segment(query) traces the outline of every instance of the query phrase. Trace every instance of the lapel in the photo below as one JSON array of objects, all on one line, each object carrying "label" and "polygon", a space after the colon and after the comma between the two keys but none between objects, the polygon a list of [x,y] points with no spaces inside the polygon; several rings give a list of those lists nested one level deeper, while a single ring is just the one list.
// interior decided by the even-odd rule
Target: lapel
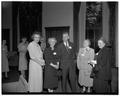
[{"label": "lapel", "polygon": [[105,48],[104,46],[101,50],[100,48],[99,55],[101,55],[102,54]]},{"label": "lapel", "polygon": [[101,58],[99,59],[103,58],[103,55],[105,48],[104,46],[101,50],[100,48],[99,54],[98,52],[97,58]]},{"label": "lapel", "polygon": [[[65,51],[67,51],[68,55],[70,53],[68,48],[65,46],[64,41],[62,44]],[[69,45],[70,47],[70,43],[68,41]]]}]

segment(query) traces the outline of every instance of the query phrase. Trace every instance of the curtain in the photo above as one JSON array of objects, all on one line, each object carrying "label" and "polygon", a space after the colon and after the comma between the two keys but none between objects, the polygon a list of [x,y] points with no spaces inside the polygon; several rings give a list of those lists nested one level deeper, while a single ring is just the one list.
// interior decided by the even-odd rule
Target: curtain
[{"label": "curtain", "polygon": [[81,48],[83,44],[84,39],[85,40],[86,26],[86,2],[81,2],[80,10],[79,15],[79,48]]},{"label": "curtain", "polygon": [[109,41],[109,15],[110,17],[109,8],[107,2],[103,2],[102,4],[103,8],[102,6],[103,10],[102,15],[102,22],[103,24],[102,23],[103,27],[103,35],[105,39]]}]

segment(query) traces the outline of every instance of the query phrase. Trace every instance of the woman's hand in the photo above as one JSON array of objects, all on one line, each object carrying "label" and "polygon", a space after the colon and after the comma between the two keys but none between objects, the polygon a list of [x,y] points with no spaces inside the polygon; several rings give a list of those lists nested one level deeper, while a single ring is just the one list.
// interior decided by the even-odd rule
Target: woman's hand
[{"label": "woman's hand", "polygon": [[59,65],[57,61],[57,65],[55,65],[52,63],[49,64],[56,69],[59,69]]},{"label": "woman's hand", "polygon": [[43,60],[41,60],[41,66],[45,66],[45,61]]},{"label": "woman's hand", "polygon": [[90,60],[92,61],[88,61],[88,65],[89,63],[92,67],[96,66],[94,65],[98,63],[97,62],[96,60]]}]

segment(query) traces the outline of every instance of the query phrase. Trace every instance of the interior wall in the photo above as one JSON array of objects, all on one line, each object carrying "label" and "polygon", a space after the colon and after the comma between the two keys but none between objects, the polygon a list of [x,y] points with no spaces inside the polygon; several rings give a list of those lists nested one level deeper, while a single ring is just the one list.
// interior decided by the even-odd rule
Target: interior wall
[{"label": "interior wall", "polygon": [[43,11],[42,16],[42,30],[44,37],[45,35],[45,27],[53,27],[66,26],[70,26],[70,40],[73,41],[73,3],[71,2],[43,2],[43,3],[42,7],[43,6],[42,10],[43,8],[42,13]]}]

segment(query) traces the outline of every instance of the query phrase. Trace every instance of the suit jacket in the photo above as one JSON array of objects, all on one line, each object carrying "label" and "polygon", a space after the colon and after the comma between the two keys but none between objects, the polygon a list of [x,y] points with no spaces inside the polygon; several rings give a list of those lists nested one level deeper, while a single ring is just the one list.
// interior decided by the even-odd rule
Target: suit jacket
[{"label": "suit jacket", "polygon": [[105,80],[111,80],[111,59],[112,61],[111,56],[111,49],[106,47],[106,46],[100,50],[98,55],[96,55],[97,64],[95,65],[95,69],[97,72],[96,76],[97,76],[98,79]]},{"label": "suit jacket", "polygon": [[68,66],[75,65],[74,62],[75,56],[75,52],[73,44],[74,43],[68,42],[69,44],[69,48],[66,47],[62,41],[62,43],[58,45],[57,49],[60,62],[60,67],[61,69]]}]

